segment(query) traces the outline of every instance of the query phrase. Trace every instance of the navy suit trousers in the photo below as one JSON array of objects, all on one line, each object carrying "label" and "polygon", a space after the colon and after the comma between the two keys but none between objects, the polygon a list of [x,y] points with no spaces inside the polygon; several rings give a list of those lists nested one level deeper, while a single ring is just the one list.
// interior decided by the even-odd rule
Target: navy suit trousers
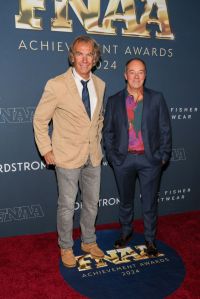
[{"label": "navy suit trousers", "polygon": [[162,166],[160,162],[157,165],[153,164],[146,158],[145,154],[143,155],[128,153],[124,161],[121,165],[113,165],[116,180],[119,194],[120,198],[119,219],[122,227],[122,236],[127,236],[132,230],[132,225],[134,214],[134,205],[135,183],[138,176],[140,186],[141,200],[143,216],[144,224],[144,235],[146,241],[155,241],[157,218],[157,195],[159,187],[161,171]]}]

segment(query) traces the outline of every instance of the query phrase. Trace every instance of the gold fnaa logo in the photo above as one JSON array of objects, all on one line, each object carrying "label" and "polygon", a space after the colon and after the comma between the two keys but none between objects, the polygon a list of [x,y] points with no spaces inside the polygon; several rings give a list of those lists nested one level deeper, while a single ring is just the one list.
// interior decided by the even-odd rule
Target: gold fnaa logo
[{"label": "gold fnaa logo", "polygon": [[[128,264],[134,262],[143,261],[147,259],[153,259],[156,257],[148,257],[146,253],[145,252],[145,248],[147,248],[143,245],[138,245],[134,247],[128,247],[120,249],[115,249],[106,251],[106,253],[103,259],[94,259],[95,263],[95,267],[96,269],[106,267],[108,267],[108,264],[116,265],[116,266],[124,264]],[[90,254],[86,254],[88,255],[77,256],[76,258],[78,266],[78,270],[81,271],[91,270],[93,266],[92,263],[92,258]],[[159,252],[157,257],[164,257],[164,254]]]},{"label": "gold fnaa logo", "polygon": [[[121,33],[123,36],[147,38],[152,36],[148,25],[156,25],[155,37],[158,39],[174,39],[174,35],[171,30],[166,0],[139,0],[140,9],[136,5],[138,5],[138,1],[132,0],[107,0],[108,2],[104,17],[100,25],[100,20],[101,2],[106,0],[88,0],[87,7],[83,0],[54,0],[54,7],[55,9],[54,16],[51,20],[51,31],[74,32],[73,21],[69,16],[69,7],[71,8],[88,34],[113,35],[117,35],[117,29],[114,25],[114,22],[122,22],[125,26],[121,29]],[[38,30],[43,30],[42,19],[36,16],[36,10],[46,11],[45,0],[19,0],[19,14],[15,16],[15,24],[16,28]],[[138,12],[142,8],[142,12],[138,13]]]}]

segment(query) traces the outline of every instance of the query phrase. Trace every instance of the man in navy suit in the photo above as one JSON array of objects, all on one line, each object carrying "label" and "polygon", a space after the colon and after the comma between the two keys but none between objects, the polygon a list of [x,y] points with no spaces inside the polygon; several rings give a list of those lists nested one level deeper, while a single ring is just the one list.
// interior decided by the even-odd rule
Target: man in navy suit
[{"label": "man in navy suit", "polygon": [[159,187],[161,172],[163,166],[169,160],[171,152],[171,131],[170,120],[167,106],[162,93],[143,87],[146,76],[146,66],[144,61],[138,58],[135,58],[128,61],[125,68],[125,77],[127,84],[126,88],[109,97],[106,108],[104,126],[104,144],[108,161],[112,165],[119,193],[120,199],[119,218],[121,225],[121,236],[115,243],[115,248],[120,248],[125,247],[132,237],[133,233],[132,222],[133,222],[135,182],[137,177],[139,178],[144,225],[144,233],[147,255],[152,256],[156,256],[158,252],[155,241],[157,221],[157,195]]}]

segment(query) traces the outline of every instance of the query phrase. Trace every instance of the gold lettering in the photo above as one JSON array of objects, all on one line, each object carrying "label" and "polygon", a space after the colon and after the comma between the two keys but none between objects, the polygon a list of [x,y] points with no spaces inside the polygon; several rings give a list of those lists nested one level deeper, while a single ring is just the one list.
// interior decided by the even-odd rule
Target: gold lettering
[{"label": "gold lettering", "polygon": [[[146,246],[142,245],[136,245],[134,249],[130,247],[119,249],[106,251],[106,253],[103,259],[92,259],[91,255],[89,254],[88,254],[84,256],[77,256],[76,258],[78,265],[78,270],[81,271],[91,270],[94,266],[98,269],[99,268],[107,267],[109,266],[107,262],[117,265],[130,263],[134,261],[138,261],[142,260],[151,259],[145,252],[145,250]],[[161,253],[160,252],[158,256],[163,256],[165,255]],[[96,261],[94,265],[92,261]],[[131,265],[135,267],[134,263]],[[119,265],[118,269],[121,267]],[[88,275],[89,277],[89,272]]]},{"label": "gold lettering", "polygon": [[[139,254],[133,249],[129,247],[128,247],[124,249],[119,249],[122,250],[121,255],[121,260],[125,263],[127,263],[133,261],[137,261],[143,259],[147,258],[145,257],[147,256],[142,256],[140,251]],[[137,250],[142,246],[138,247],[140,246],[136,246],[135,247]]]},{"label": "gold lettering", "polygon": [[69,0],[69,2],[71,6],[76,14],[80,22],[85,29],[87,33],[98,33],[102,32],[103,33],[102,29],[98,26],[98,22],[100,14],[100,0],[88,0],[88,9],[85,5],[82,0]]},{"label": "gold lettering", "polygon": [[[144,8],[145,10],[140,19],[140,24],[134,30],[135,34],[137,32],[139,37],[145,37],[149,38],[150,36],[150,32],[146,29],[147,25],[155,24],[158,25],[159,29],[160,32],[156,31],[156,38],[163,39],[174,39],[174,36],[171,30],[169,22],[168,10],[167,9],[166,0],[147,0]],[[150,17],[151,14],[153,9],[157,11],[157,16],[155,17]]]},{"label": "gold lettering", "polygon": [[[170,26],[166,0],[140,0],[136,1],[132,0],[107,0],[108,3],[105,14],[101,25],[99,21],[101,9],[101,0],[88,0],[86,5],[83,0],[54,0],[55,10],[55,17],[51,19],[51,30],[54,31],[73,32],[73,22],[69,17],[69,6],[71,7],[77,17],[87,33],[93,34],[110,35],[117,35],[117,29],[113,24],[113,22],[123,22],[122,35],[126,36],[146,38],[151,38],[152,25],[156,25],[155,30],[155,37],[159,39],[175,39],[170,27]],[[42,30],[42,19],[35,16],[35,10],[45,10],[45,0],[19,0],[19,15],[15,15],[15,24],[16,28],[38,30]]]},{"label": "gold lettering", "polygon": [[120,249],[117,251],[121,253],[121,259],[122,263],[128,263],[134,260],[136,260],[136,258],[138,255],[132,248],[128,247],[126,248]]},{"label": "gold lettering", "polygon": [[147,256],[145,251],[146,247],[145,245],[138,245],[136,246],[135,247],[135,248],[139,253],[137,260],[147,259],[150,257]]},{"label": "gold lettering", "polygon": [[[134,35],[134,26],[135,28],[137,24],[136,21],[136,17],[135,8],[133,0],[115,0],[117,1],[110,0],[104,17],[102,25],[104,30],[104,33],[112,35],[116,35],[116,29],[113,25],[113,21],[121,21],[125,22],[126,28],[127,29],[122,29],[123,36],[124,35]],[[118,8],[120,3],[123,11],[123,13],[117,13]]]},{"label": "gold lettering", "polygon": [[52,22],[52,30],[55,31],[61,31],[72,32],[72,24],[73,24],[72,20],[68,20],[68,5],[69,3],[78,18],[82,26],[83,26],[87,33],[97,33],[102,32],[103,34],[102,28],[98,27],[98,23],[100,12],[100,0],[88,0],[88,7],[86,7],[86,6],[82,0],[62,0],[58,2],[58,1],[59,0],[55,1],[56,19],[55,18]]},{"label": "gold lettering", "polygon": [[15,15],[15,24],[16,28],[25,29],[40,30],[44,29],[42,27],[42,22],[41,18],[36,18],[35,15],[35,10],[45,10],[44,0],[31,0],[33,1],[27,0],[19,0],[19,15]]},{"label": "gold lettering", "polygon": [[128,247],[125,248],[114,250],[107,251],[107,253],[110,255],[105,255],[104,258],[104,260],[106,260],[112,263],[117,265],[119,264],[130,263],[132,261],[137,259],[138,255],[132,248]]},{"label": "gold lettering", "polygon": [[95,259],[96,265],[95,264],[96,268],[108,267],[107,266],[109,265],[102,259]]},{"label": "gold lettering", "polygon": [[51,30],[54,31],[72,32],[72,20],[68,20],[68,4],[69,0],[55,0],[55,18],[51,20]]},{"label": "gold lettering", "polygon": [[[166,4],[166,0],[147,0],[144,6],[144,11],[139,20],[135,19],[137,18],[136,12],[136,8],[132,0],[122,0],[114,1],[110,0],[105,15],[103,22],[104,33],[109,34],[116,35],[116,28],[112,26],[113,21],[121,21],[125,22],[126,29],[122,29],[122,35],[127,36],[150,38],[150,33],[147,29],[147,25],[151,25],[154,24],[158,25],[160,32],[156,31],[156,37],[160,39],[174,39],[174,36],[171,31],[169,21],[168,13]],[[150,17],[153,7],[157,12],[157,17]],[[123,12],[122,14],[118,13],[117,12],[120,2]],[[145,0],[140,0],[142,4]]]},{"label": "gold lettering", "polygon": [[77,256],[76,259],[78,263],[78,269],[79,271],[83,271],[92,269],[91,265],[91,261],[86,258],[91,258],[91,256],[90,255],[86,255],[84,256]]},{"label": "gold lettering", "polygon": [[117,253],[117,250],[110,250],[106,252],[110,255],[105,255],[104,258],[104,260],[108,261],[115,264],[118,264],[119,260],[119,257]]}]

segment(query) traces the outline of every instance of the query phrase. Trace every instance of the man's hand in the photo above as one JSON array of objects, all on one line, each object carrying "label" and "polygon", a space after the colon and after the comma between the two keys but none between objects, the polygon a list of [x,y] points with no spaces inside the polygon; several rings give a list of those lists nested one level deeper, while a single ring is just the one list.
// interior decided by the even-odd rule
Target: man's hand
[{"label": "man's hand", "polygon": [[55,165],[55,158],[53,152],[54,151],[49,151],[51,152],[46,153],[44,156],[45,161],[47,165]]}]

